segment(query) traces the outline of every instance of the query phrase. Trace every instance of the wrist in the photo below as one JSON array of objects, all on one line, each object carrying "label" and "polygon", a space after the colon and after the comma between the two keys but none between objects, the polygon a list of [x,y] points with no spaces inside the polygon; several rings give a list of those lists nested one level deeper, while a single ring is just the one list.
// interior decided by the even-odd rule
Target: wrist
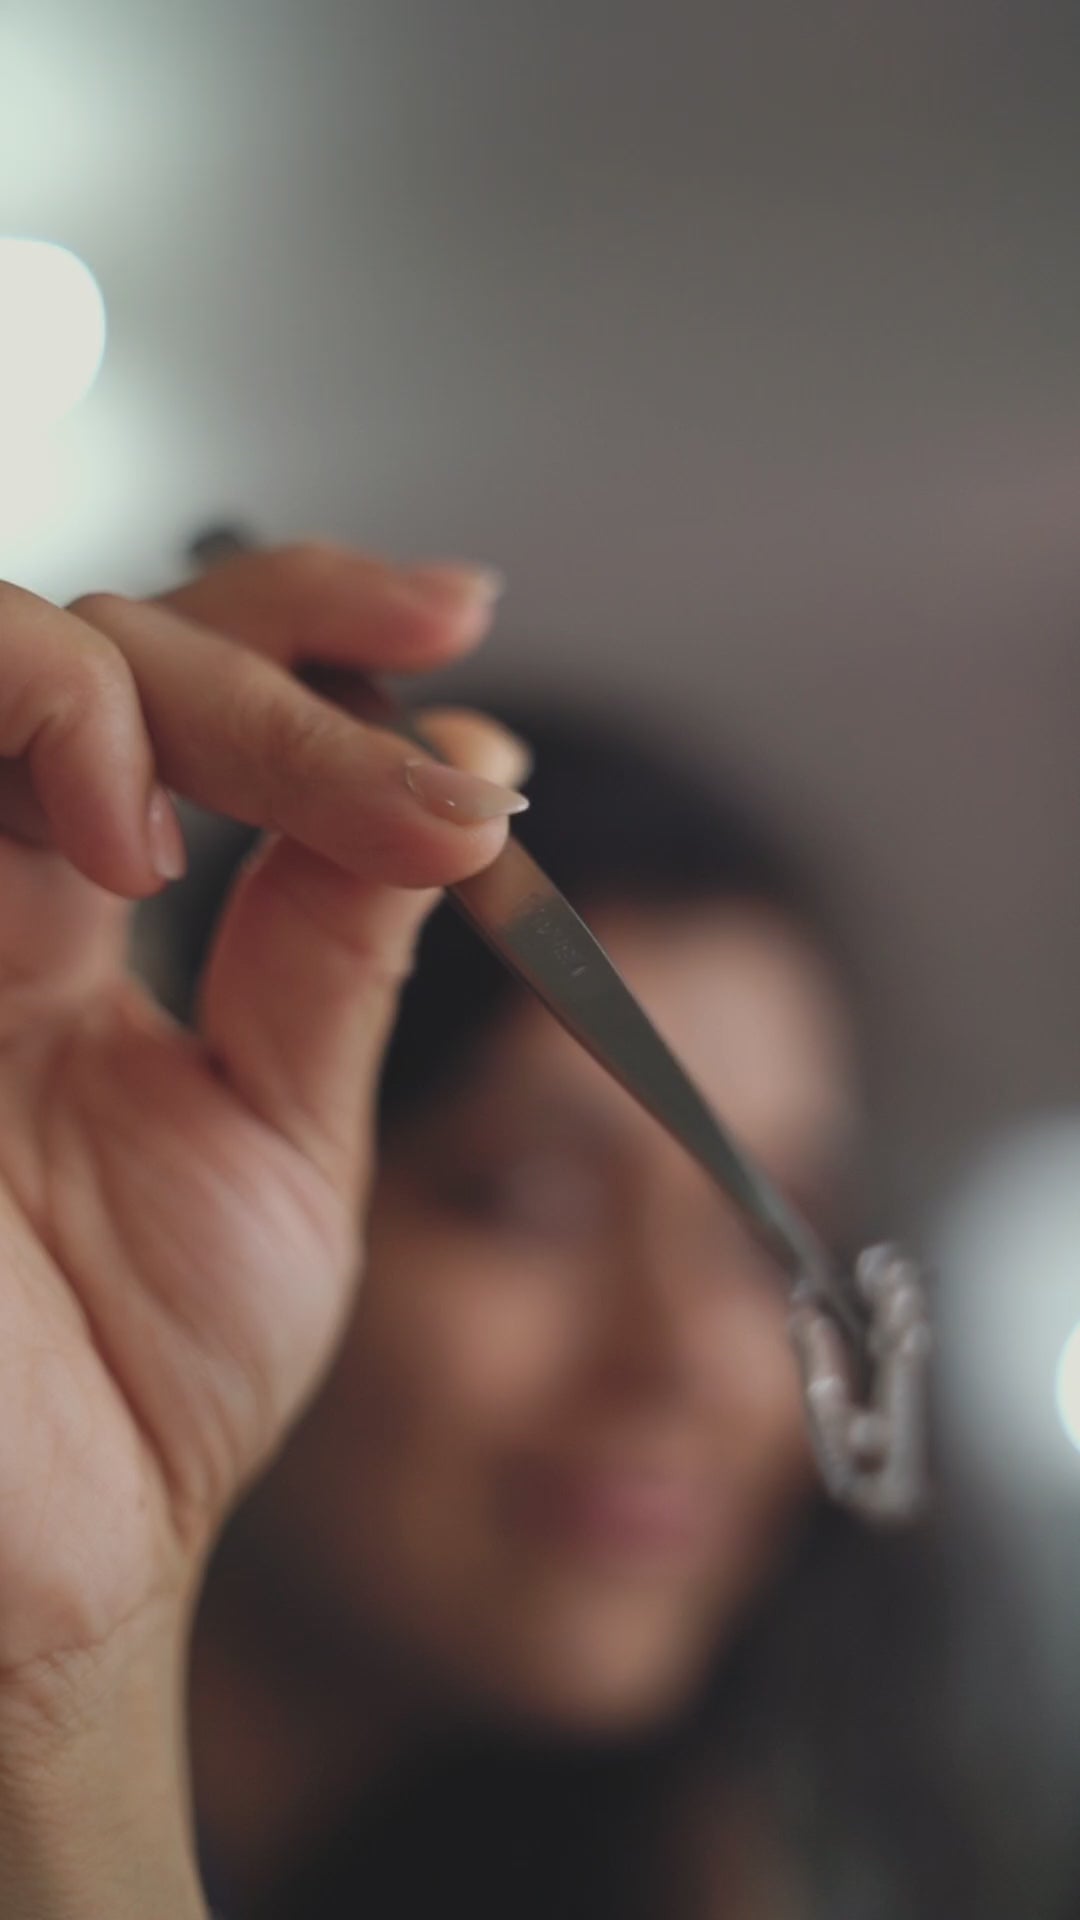
[{"label": "wrist", "polygon": [[15,1685],[0,1680],[0,1912],[6,1920],[102,1920],[207,1920],[194,1853],[186,1736],[186,1633],[180,1622],[129,1633],[106,1651],[59,1662]]}]

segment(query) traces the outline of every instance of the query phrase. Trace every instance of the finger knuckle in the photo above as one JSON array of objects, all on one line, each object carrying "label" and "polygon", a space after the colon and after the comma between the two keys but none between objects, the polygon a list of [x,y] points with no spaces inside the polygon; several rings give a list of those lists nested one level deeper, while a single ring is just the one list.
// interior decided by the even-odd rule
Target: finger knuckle
[{"label": "finger knuckle", "polygon": [[25,619],[36,604],[33,597],[26,590],[11,582],[0,579],[0,622],[5,626],[12,626]]},{"label": "finger knuckle", "polygon": [[106,639],[89,638],[82,645],[72,660],[72,677],[87,700],[100,704],[116,704],[133,705],[135,698],[134,678],[130,666],[119,649]]},{"label": "finger knuckle", "polygon": [[88,719],[99,720],[102,716],[129,721],[138,711],[138,697],[132,672],[121,651],[105,636],[87,632],[73,647],[64,665],[62,682],[58,690],[57,719],[61,724],[78,725]]},{"label": "finger knuckle", "polygon": [[93,627],[108,627],[121,617],[130,604],[123,596],[112,592],[94,591],[80,596],[69,604],[68,611]]},{"label": "finger knuckle", "polygon": [[5,715],[13,738],[25,741],[58,742],[85,728],[127,731],[137,717],[139,704],[134,678],[125,657],[108,636],[84,621],[77,625],[21,589],[0,582],[0,630],[10,621],[12,630],[19,628],[35,645],[4,690]]},{"label": "finger knuckle", "polygon": [[340,724],[332,714],[324,712],[317,701],[308,700],[286,688],[257,689],[254,696],[255,706],[251,736],[258,741],[260,754],[269,772],[276,777],[306,775],[323,757],[333,732]]}]

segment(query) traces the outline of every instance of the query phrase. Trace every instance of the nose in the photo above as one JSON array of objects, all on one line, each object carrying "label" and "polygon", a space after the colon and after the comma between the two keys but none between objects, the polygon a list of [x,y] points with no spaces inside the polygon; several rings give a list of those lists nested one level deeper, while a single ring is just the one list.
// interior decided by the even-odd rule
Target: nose
[{"label": "nose", "polygon": [[609,1394],[642,1402],[670,1405],[693,1405],[710,1396],[716,1364],[715,1326],[707,1327],[707,1292],[701,1267],[665,1212],[641,1201],[626,1210],[606,1252],[595,1327],[594,1358],[596,1374]]}]

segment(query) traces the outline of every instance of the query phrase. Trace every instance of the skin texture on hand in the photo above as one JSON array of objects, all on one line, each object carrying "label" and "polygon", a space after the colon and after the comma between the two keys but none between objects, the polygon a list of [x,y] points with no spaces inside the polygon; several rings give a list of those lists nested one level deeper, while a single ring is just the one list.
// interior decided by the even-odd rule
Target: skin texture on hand
[{"label": "skin texture on hand", "polygon": [[186,1639],[171,1608],[146,1617],[103,1652],[66,1670],[48,1697],[0,1694],[0,1912],[9,1920],[129,1920],[206,1920],[189,1808],[185,1685]]},{"label": "skin texture on hand", "polygon": [[[292,670],[311,660],[399,674],[444,664],[477,642],[490,619],[490,584],[465,567],[402,573],[347,552],[316,546],[240,558],[153,604],[96,595],[64,613],[12,587],[0,592],[0,1203],[0,1780],[9,1729],[30,1726],[43,1745],[116,1729],[111,1694],[116,1649],[149,1641],[171,1661],[211,1542],[230,1503],[276,1445],[328,1364],[359,1269],[374,1079],[416,933],[439,888],[487,865],[506,839],[506,812],[459,825],[423,807],[403,775],[417,749],[337,711],[297,681]],[[227,907],[208,972],[197,1033],[180,1032],[125,974],[127,904],[160,885],[161,785],[267,829],[268,839]],[[442,744],[470,771],[505,779],[517,754],[501,731],[457,714]]]}]

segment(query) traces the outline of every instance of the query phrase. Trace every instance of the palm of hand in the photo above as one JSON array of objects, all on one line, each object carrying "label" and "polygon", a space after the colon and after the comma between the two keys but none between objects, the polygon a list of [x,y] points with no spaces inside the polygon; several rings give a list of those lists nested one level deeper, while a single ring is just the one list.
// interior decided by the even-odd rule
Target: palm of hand
[{"label": "palm of hand", "polygon": [[0,1404],[0,1587],[20,1600],[2,1611],[0,1669],[23,1668],[42,1655],[97,1646],[148,1602],[170,1567],[182,1583],[237,1489],[276,1441],[324,1362],[345,1308],[357,1248],[352,1211],[324,1174],[246,1108],[215,1070],[203,1046],[167,1021],[132,982],[115,976],[101,992],[26,1046],[8,1046],[0,1056]]}]

